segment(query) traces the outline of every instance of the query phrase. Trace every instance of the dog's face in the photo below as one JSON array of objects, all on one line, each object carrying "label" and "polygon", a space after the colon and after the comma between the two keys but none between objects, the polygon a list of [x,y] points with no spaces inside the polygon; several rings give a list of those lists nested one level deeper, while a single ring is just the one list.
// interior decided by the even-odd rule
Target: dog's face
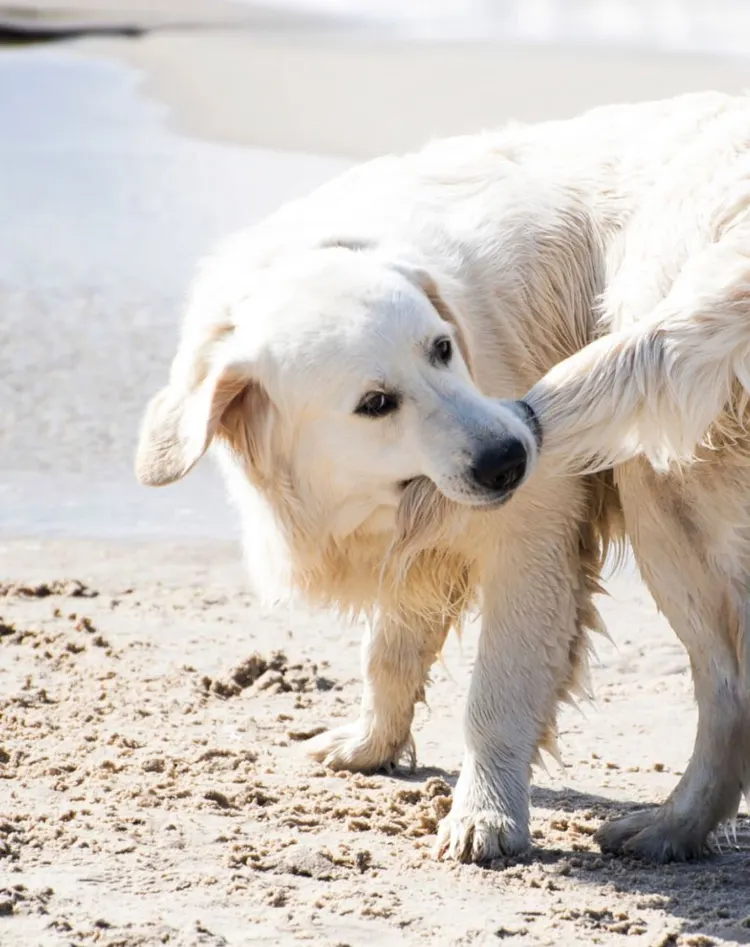
[{"label": "dog's face", "polygon": [[533,434],[516,410],[485,398],[472,382],[467,345],[457,315],[448,309],[430,275],[419,269],[384,261],[373,254],[338,247],[313,251],[257,272],[249,295],[233,307],[228,324],[185,337],[173,369],[171,385],[153,400],[144,423],[137,469],[143,482],[158,484],[178,479],[198,460],[214,436],[224,437],[256,472],[255,481],[272,486],[276,476],[292,481],[298,501],[320,510],[332,535],[347,535],[380,511],[395,511],[409,482],[427,477],[445,497],[458,503],[488,509],[502,504],[523,481],[537,451]]}]

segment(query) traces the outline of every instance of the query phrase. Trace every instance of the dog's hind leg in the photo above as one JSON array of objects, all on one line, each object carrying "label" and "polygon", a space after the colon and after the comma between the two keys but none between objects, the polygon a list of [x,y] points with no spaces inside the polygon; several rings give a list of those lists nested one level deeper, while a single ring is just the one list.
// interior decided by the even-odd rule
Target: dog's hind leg
[{"label": "dog's hind leg", "polygon": [[310,740],[307,745],[309,755],[333,768],[360,771],[390,770],[404,760],[413,768],[415,764],[415,750],[411,730],[416,703],[424,699],[424,691],[430,669],[441,651],[451,623],[445,616],[410,616],[408,621],[401,617],[386,614],[364,633],[362,645],[362,668],[364,688],[359,719],[355,723],[328,731]]},{"label": "dog's hind leg", "polygon": [[750,782],[750,682],[748,678],[748,584],[747,558],[750,548],[742,521],[750,527],[750,510],[745,507],[750,490],[750,476],[741,468],[733,468],[708,459],[675,475],[658,474],[641,458],[616,471],[627,528],[641,572],[658,605],[688,651],[698,709],[698,726],[693,755],[679,783],[661,807],[604,824],[597,836],[603,850],[629,853],[655,861],[681,860],[702,854],[711,832],[725,819],[733,817]]},{"label": "dog's hind leg", "polygon": [[[542,455],[569,472],[600,469],[642,453],[657,465],[691,459],[710,428],[733,399],[738,384],[750,396],[750,224],[743,223],[725,231],[721,238],[688,258],[667,294],[644,319],[596,340],[549,371],[524,398],[541,428]],[[628,324],[642,301],[628,298],[628,293],[635,293],[638,279],[647,279],[651,271],[634,274],[630,263],[627,277],[615,278],[618,306],[626,312]]]}]

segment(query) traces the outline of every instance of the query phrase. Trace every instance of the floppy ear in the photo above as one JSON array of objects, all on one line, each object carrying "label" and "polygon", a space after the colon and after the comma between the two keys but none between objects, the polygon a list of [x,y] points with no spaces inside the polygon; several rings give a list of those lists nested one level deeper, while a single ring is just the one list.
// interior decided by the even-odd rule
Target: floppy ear
[{"label": "floppy ear", "polygon": [[141,483],[151,486],[167,485],[184,477],[204,454],[217,431],[223,415],[231,403],[249,384],[250,378],[247,364],[228,364],[214,368],[192,388],[174,381],[158,393],[148,405],[142,424],[136,459],[136,474]]},{"label": "floppy ear", "polygon": [[437,282],[425,268],[398,263],[395,267],[422,291],[443,320],[454,326],[456,342],[469,371],[469,374],[473,376],[473,359],[470,350],[466,333],[459,316],[446,302],[438,287]]}]

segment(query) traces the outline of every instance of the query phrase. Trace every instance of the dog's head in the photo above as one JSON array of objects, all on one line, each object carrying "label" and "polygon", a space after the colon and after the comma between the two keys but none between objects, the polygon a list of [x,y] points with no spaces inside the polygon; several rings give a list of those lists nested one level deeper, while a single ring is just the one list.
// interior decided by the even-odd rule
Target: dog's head
[{"label": "dog's head", "polygon": [[215,438],[229,444],[255,488],[272,493],[282,488],[302,508],[315,512],[316,528],[341,538],[370,524],[382,530],[396,512],[410,483],[426,477],[446,499],[468,507],[490,509],[501,505],[519,487],[537,454],[534,434],[516,410],[484,397],[472,380],[472,354],[460,313],[452,309],[434,278],[422,268],[370,251],[335,245],[283,256],[246,278],[244,289],[228,304],[204,291],[189,316],[168,386],[154,398],[146,411],[137,458],[137,473],[143,484],[162,485],[180,479],[194,466]]}]

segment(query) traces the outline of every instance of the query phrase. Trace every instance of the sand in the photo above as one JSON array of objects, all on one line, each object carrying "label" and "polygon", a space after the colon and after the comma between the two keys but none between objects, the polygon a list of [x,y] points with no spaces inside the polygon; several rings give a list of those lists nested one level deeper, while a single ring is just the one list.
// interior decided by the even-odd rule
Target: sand
[{"label": "sand", "polygon": [[[615,644],[600,639],[594,676],[596,703],[562,713],[560,744],[566,768],[537,773],[532,796],[534,852],[482,868],[437,863],[431,855],[437,821],[448,808],[462,753],[461,715],[476,647],[476,627],[450,640],[415,728],[419,760],[415,774],[362,776],[329,773],[304,757],[303,738],[357,714],[359,630],[324,613],[282,608],[262,611],[247,590],[231,516],[210,465],[173,490],[147,492],[134,486],[130,460],[143,402],[165,377],[186,282],[196,259],[217,237],[347,167],[348,157],[415,144],[424,137],[522,117],[556,116],[625,93],[640,98],[685,86],[731,87],[737,67],[708,59],[662,60],[549,51],[367,44],[269,34],[154,35],[137,42],[91,40],[0,55],[0,112],[10,133],[0,145],[0,405],[0,944],[15,947],[297,944],[585,944],[702,945],[750,943],[750,821],[740,816],[736,842],[718,838],[723,852],[698,865],[649,866],[600,854],[591,837],[602,819],[663,800],[687,764],[696,716],[684,653],[629,565],[600,604]],[[517,68],[539,76],[530,86],[511,82]],[[281,62],[284,82],[267,81]]]},{"label": "sand", "polygon": [[451,639],[416,727],[420,766],[412,776],[331,774],[302,756],[303,738],[355,715],[359,692],[357,631],[319,613],[261,611],[249,596],[233,545],[15,541],[2,545],[0,713],[0,942],[18,947],[65,944],[123,945],[380,944],[618,944],[635,935],[645,945],[746,943],[750,937],[750,824],[740,818],[736,847],[723,842],[724,854],[697,865],[656,867],[600,855],[591,837],[602,818],[662,799],[686,762],[694,719],[684,656],[644,594],[628,578],[612,583],[615,598],[602,605],[618,647],[602,642],[595,676],[597,706],[563,713],[561,746],[568,770],[540,776],[533,791],[534,851],[527,858],[498,861],[485,868],[439,864],[431,856],[437,820],[447,810],[461,755],[460,713],[475,649],[475,628],[466,633],[463,650]]}]

